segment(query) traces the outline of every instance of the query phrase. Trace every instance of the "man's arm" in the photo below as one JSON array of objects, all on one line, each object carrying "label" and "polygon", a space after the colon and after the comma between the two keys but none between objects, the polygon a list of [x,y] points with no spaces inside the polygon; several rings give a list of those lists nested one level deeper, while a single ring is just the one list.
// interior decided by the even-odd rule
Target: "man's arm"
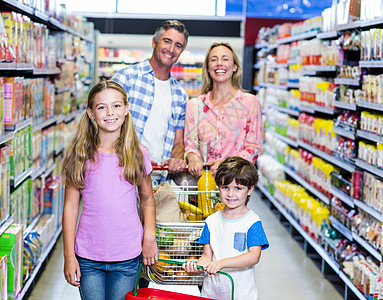
[{"label": "man's arm", "polygon": [[163,162],[162,165],[168,165],[168,169],[169,173],[178,173],[183,171],[186,166],[186,162],[184,159],[184,129],[176,129],[175,134],[173,148],[171,154],[171,158]]}]

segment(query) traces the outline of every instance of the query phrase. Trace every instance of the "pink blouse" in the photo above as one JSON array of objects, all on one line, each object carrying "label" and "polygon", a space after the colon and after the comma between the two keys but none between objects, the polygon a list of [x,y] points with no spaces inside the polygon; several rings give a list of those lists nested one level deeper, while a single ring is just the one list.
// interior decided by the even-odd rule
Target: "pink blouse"
[{"label": "pink blouse", "polygon": [[[199,110],[198,135],[200,141],[204,141],[208,143],[208,150],[207,161],[212,162],[212,161],[224,159],[232,155],[239,156],[250,161],[255,162],[260,152],[261,142],[261,128],[262,124],[261,115],[261,106],[257,97],[251,94],[238,90],[234,97],[219,110],[218,107],[213,105],[210,100],[210,92],[198,97]],[[184,137],[185,145],[185,153],[195,153],[201,157],[194,137],[194,105],[193,101],[188,101],[186,106],[185,127],[185,133]]]}]

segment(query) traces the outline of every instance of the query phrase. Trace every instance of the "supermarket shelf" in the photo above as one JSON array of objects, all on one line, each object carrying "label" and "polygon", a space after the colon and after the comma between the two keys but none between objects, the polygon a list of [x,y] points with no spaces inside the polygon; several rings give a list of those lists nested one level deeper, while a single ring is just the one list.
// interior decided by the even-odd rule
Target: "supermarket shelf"
[{"label": "supermarket shelf", "polygon": [[45,172],[44,173],[44,177],[47,177],[52,173],[56,166],[55,162],[54,162],[48,167],[47,167]]},{"label": "supermarket shelf", "polygon": [[271,88],[283,89],[287,89],[287,87],[288,86],[284,85],[269,83],[259,83],[259,85],[260,87]]},{"label": "supermarket shelf", "polygon": [[289,108],[279,106],[275,105],[272,105],[267,103],[265,103],[269,106],[274,109],[287,114],[295,116],[299,116],[299,110],[297,110]]},{"label": "supermarket shelf", "polygon": [[44,165],[39,167],[40,168],[34,169],[30,175],[32,180],[34,180],[39,177],[45,172],[47,168],[45,164]]},{"label": "supermarket shelf", "polygon": [[55,93],[57,94],[61,94],[66,92],[70,92],[72,89],[72,87],[70,86],[64,86],[64,87],[57,89],[56,89]]},{"label": "supermarket shelf", "polygon": [[335,78],[334,81],[335,84],[343,85],[358,86],[360,85],[360,79],[342,78]]},{"label": "supermarket shelf", "polygon": [[61,146],[54,150],[55,156],[56,156],[61,153],[64,149],[64,145]]},{"label": "supermarket shelf", "polygon": [[359,67],[364,68],[383,68],[383,61],[359,61]]},{"label": "supermarket shelf", "polygon": [[379,103],[374,103],[361,100],[362,101],[358,101],[357,104],[360,107],[368,108],[380,111],[383,111],[383,104]]},{"label": "supermarket shelf", "polygon": [[370,172],[375,175],[380,176],[382,179],[383,177],[383,169],[381,169],[371,165],[364,161],[359,159],[356,159],[355,162],[356,166],[357,166],[365,170]]},{"label": "supermarket shelf", "polygon": [[379,25],[383,24],[383,18],[376,18],[369,20],[361,21],[361,27],[367,27]]},{"label": "supermarket shelf", "polygon": [[51,118],[44,121],[39,124],[35,125],[32,126],[32,131],[33,133],[42,129],[56,123],[58,119],[58,116],[55,116]]},{"label": "supermarket shelf", "polygon": [[19,294],[15,297],[15,300],[19,300],[24,299],[24,297],[28,291],[34,281],[34,280],[39,272],[44,262],[50,253],[56,243],[58,238],[60,235],[62,231],[62,227],[60,226],[55,235],[48,245],[47,246],[46,250],[42,253],[36,266],[33,272],[26,282],[25,283],[22,289]]},{"label": "supermarket shelf", "polygon": [[39,213],[38,215],[34,217],[30,224],[26,227],[23,234],[24,236],[23,238],[25,239],[35,226],[39,220],[42,215],[42,213]]},{"label": "supermarket shelf", "polygon": [[14,131],[14,133],[30,125],[32,125],[32,118],[28,118],[28,119],[22,121],[14,125],[6,125],[4,126],[6,131]]},{"label": "supermarket shelf", "polygon": [[323,194],[315,188],[304,179],[288,167],[282,164],[275,160],[276,163],[282,168],[284,172],[294,179],[297,182],[304,187],[327,205],[330,205],[330,199]]},{"label": "supermarket shelf", "polygon": [[316,112],[320,112],[331,115],[334,115],[335,111],[334,108],[326,107],[318,105],[316,105],[315,104],[314,109]]},{"label": "supermarket shelf", "polygon": [[288,65],[299,64],[301,64],[301,59],[299,58],[294,58],[289,60],[288,61]]},{"label": "supermarket shelf", "polygon": [[337,26],[337,30],[341,31],[345,30],[354,29],[361,27],[361,21],[355,21],[353,22],[341,25],[339,25]]},{"label": "supermarket shelf", "polygon": [[351,230],[349,229],[336,219],[334,216],[330,215],[329,218],[329,220],[332,226],[333,227],[337,230],[346,238],[350,241],[353,241],[353,238]]},{"label": "supermarket shelf", "polygon": [[353,283],[342,270],[341,272],[340,270],[339,275],[339,276],[351,290],[356,296],[357,297],[361,300],[367,300],[367,299],[357,288]]},{"label": "supermarket shelf", "polygon": [[337,38],[339,36],[339,32],[337,31],[330,31],[326,32],[319,32],[316,36],[316,38],[321,39],[328,39]]},{"label": "supermarket shelf", "polygon": [[0,145],[6,143],[8,141],[12,140],[14,137],[14,132],[5,132],[1,134],[0,135]]},{"label": "supermarket shelf", "polygon": [[13,223],[14,219],[13,215],[10,216],[5,220],[1,223],[0,228],[0,235],[1,235],[7,230],[9,226]]},{"label": "supermarket shelf", "polygon": [[350,139],[355,140],[355,133],[337,126],[333,126],[332,131],[333,129],[333,132],[339,135],[346,137]]},{"label": "supermarket shelf", "polygon": [[314,69],[309,69],[302,67],[301,72],[302,75],[305,76],[315,76],[316,74],[316,70]]},{"label": "supermarket shelf", "polygon": [[315,67],[315,69],[316,73],[321,72],[336,72],[337,70],[337,66],[335,65],[319,65]]},{"label": "supermarket shelf", "polygon": [[331,192],[332,194],[343,202],[345,203],[352,208],[354,208],[354,199],[349,196],[342,191],[337,188],[333,186],[331,186]]},{"label": "supermarket shelf", "polygon": [[268,47],[271,47],[269,46],[274,44],[270,44],[266,42],[263,42],[255,44],[255,49],[260,49]]},{"label": "supermarket shelf", "polygon": [[301,235],[317,252],[327,263],[337,274],[339,274],[340,268],[337,262],[332,259],[327,253],[315,240],[311,238],[307,232],[303,230],[300,225],[296,222],[292,216],[287,213],[287,212],[275,198],[269,194],[265,188],[258,182],[258,187],[261,191],[273,204],[280,212],[290,223]]},{"label": "supermarket shelf", "polygon": [[15,188],[27,178],[32,174],[32,168],[30,168],[23,172],[14,179],[11,179],[11,187],[12,185],[14,189]]},{"label": "supermarket shelf", "polygon": [[132,57],[121,58],[119,57],[99,57],[98,59],[100,63],[115,63],[122,64],[126,63],[131,64],[139,62],[136,58]]},{"label": "supermarket shelf", "polygon": [[354,200],[355,206],[356,206],[373,217],[381,222],[383,222],[383,214],[379,212],[367,204],[359,200],[354,199],[356,200]]},{"label": "supermarket shelf", "polygon": [[338,108],[348,109],[349,110],[356,111],[357,107],[355,103],[348,103],[343,101],[335,100],[334,102],[334,106]]},{"label": "supermarket shelf", "polygon": [[48,69],[50,68],[34,68],[33,71],[33,75],[57,75],[61,73],[61,70],[58,68]]},{"label": "supermarket shelf", "polygon": [[5,71],[12,70],[16,70],[16,63],[11,62],[9,63],[5,62],[1,62],[0,65],[0,70]]},{"label": "supermarket shelf", "polygon": [[305,39],[314,38],[317,36],[318,32],[318,31],[314,30],[316,31],[312,31],[300,34],[295,35],[281,39],[279,39],[277,40],[277,44],[282,44],[289,43],[295,41],[303,40]]},{"label": "supermarket shelf", "polygon": [[353,240],[357,242],[366,250],[380,262],[382,262],[382,256],[377,249],[376,249],[365,240],[357,234],[354,232],[352,232]]},{"label": "supermarket shelf", "polygon": [[287,82],[287,88],[298,89],[299,89],[299,82]]},{"label": "supermarket shelf", "polygon": [[271,130],[267,130],[266,132],[276,137],[284,142],[289,145],[296,148],[298,147],[298,142],[288,137],[286,137],[282,135]]},{"label": "supermarket shelf", "polygon": [[312,146],[301,141],[299,141],[299,146],[305,149],[335,165],[336,165],[341,168],[350,172],[356,171],[355,170],[355,166],[348,163],[342,161],[338,158],[336,158]]},{"label": "supermarket shelf", "polygon": [[309,113],[314,114],[315,112],[314,108],[312,107],[306,106],[301,104],[300,107],[300,111]]},{"label": "supermarket shelf", "polygon": [[374,133],[367,131],[358,129],[357,132],[357,136],[360,137],[367,139],[371,141],[377,142],[379,143],[383,143],[383,136],[380,136]]}]

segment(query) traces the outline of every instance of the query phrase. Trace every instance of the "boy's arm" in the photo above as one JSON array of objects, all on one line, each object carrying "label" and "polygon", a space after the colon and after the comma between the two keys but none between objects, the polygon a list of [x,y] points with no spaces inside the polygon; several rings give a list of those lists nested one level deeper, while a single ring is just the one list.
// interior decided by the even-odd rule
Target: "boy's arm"
[{"label": "boy's arm", "polygon": [[140,198],[141,214],[143,219],[144,227],[144,234],[142,248],[143,263],[146,265],[157,263],[158,259],[158,250],[156,242],[156,233],[155,229],[156,219],[156,214],[155,201],[153,195],[151,178],[150,174],[143,179],[142,183],[138,186],[139,198]]},{"label": "boy's arm", "polygon": [[258,263],[260,259],[262,246],[254,246],[250,247],[248,252],[244,254],[235,257],[227,258],[220,260],[212,262],[203,268],[210,274],[215,274],[219,271],[224,268],[243,268],[247,267],[252,266]]},{"label": "boy's arm", "polygon": [[63,210],[62,223],[63,240],[64,252],[64,275],[67,282],[73,286],[78,287],[81,276],[79,265],[75,255],[75,240],[76,228],[78,217],[79,210],[80,192],[77,188],[70,186],[65,186],[65,197]]},{"label": "boy's arm", "polygon": [[199,258],[197,262],[192,262],[194,261],[187,260],[185,264],[182,266],[185,271],[189,273],[200,273],[204,271],[196,268],[197,265],[201,265],[201,266],[209,264],[211,262],[213,255],[213,253],[210,244],[204,244],[202,256]]}]

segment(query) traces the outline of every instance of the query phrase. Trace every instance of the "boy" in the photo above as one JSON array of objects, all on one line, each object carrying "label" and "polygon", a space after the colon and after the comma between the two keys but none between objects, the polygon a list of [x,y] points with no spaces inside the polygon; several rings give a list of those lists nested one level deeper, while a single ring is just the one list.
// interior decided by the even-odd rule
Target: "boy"
[{"label": "boy", "polygon": [[257,299],[257,291],[255,281],[255,265],[259,262],[262,250],[268,249],[269,245],[259,217],[252,211],[248,209],[247,204],[258,178],[257,170],[252,163],[240,157],[231,156],[221,163],[216,172],[215,179],[220,191],[221,200],[225,205],[224,209],[209,216],[206,221],[199,243],[204,245],[203,253],[197,262],[188,261],[183,266],[185,271],[191,273],[199,273],[203,271],[197,269],[196,265],[202,265],[207,274],[205,276],[201,296],[220,300],[231,299],[231,286],[227,277],[216,272],[222,270],[228,273],[233,277],[235,289],[235,300],[246,299]]}]

